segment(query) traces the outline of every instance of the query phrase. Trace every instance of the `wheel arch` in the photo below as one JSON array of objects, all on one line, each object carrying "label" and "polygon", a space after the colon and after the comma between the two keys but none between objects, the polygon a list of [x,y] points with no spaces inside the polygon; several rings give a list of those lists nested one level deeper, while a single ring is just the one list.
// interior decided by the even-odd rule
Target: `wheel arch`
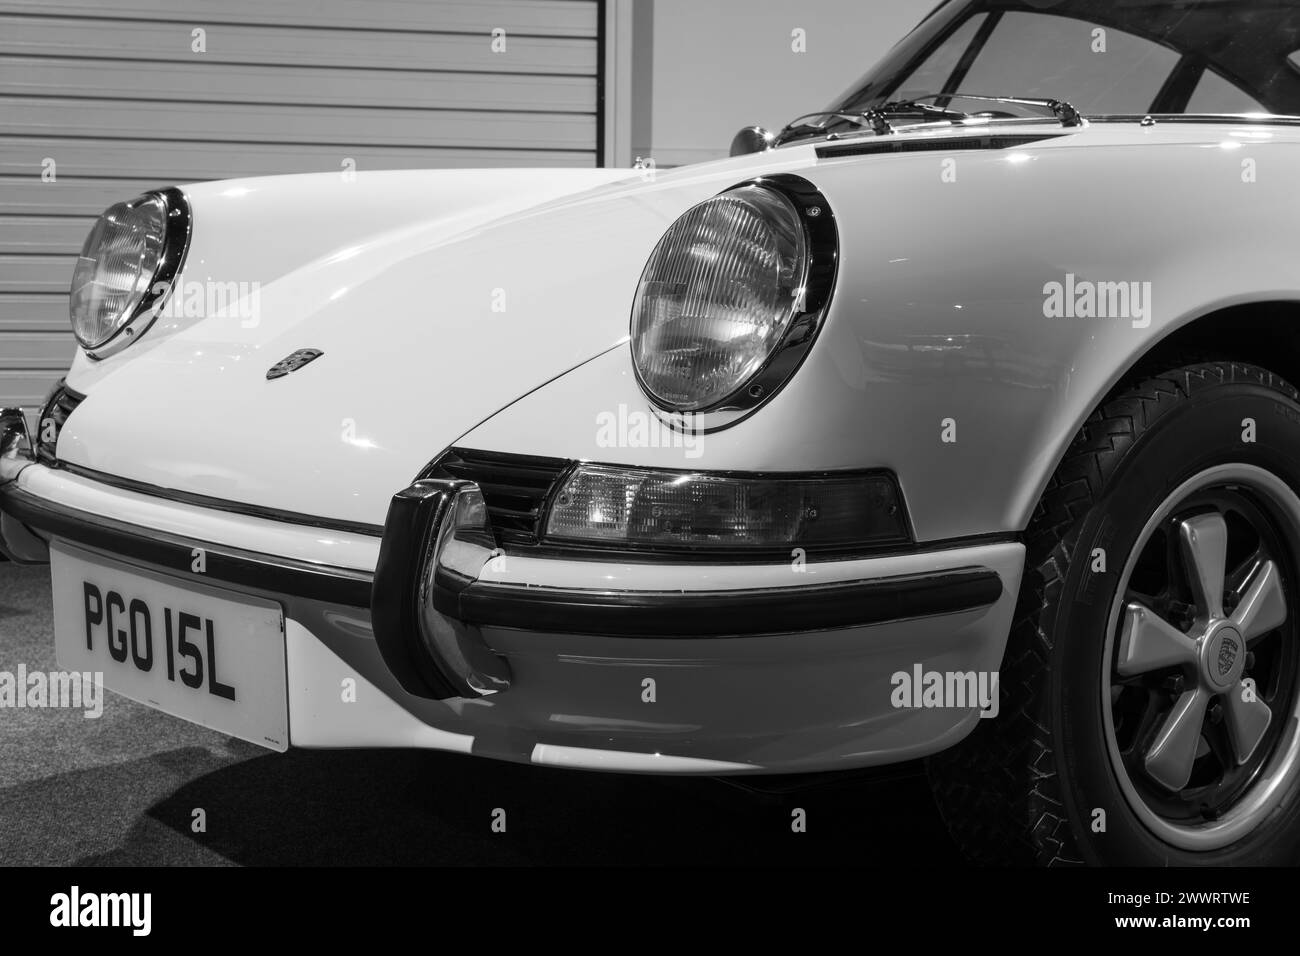
[{"label": "wheel arch", "polygon": [[[1253,364],[1272,372],[1300,389],[1300,300],[1268,299],[1232,304],[1213,308],[1174,327],[1132,357],[1107,388],[1098,393],[1057,451],[1050,470],[1043,474],[1031,501],[1037,503],[1051,477],[1065,460],[1084,421],[1117,393],[1154,373],[1179,365],[1209,360],[1228,360]],[[1021,531],[1026,531],[1034,513],[1032,505],[1022,514]]]},{"label": "wheel arch", "polygon": [[1179,326],[1155,342],[1132,362],[1112,389],[1111,393],[1172,364],[1181,364],[1188,360],[1218,359],[1245,362],[1267,369],[1293,385],[1300,383],[1300,301],[1273,300],[1238,304],[1211,311]]}]

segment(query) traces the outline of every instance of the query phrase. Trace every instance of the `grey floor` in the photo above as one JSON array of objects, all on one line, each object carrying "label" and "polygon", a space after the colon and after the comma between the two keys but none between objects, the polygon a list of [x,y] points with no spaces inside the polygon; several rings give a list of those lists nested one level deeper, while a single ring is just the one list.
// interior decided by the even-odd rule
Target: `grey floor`
[{"label": "grey floor", "polygon": [[[454,755],[408,751],[294,751],[281,755],[187,724],[108,693],[100,720],[85,719],[79,711],[0,708],[0,865],[97,864],[480,864],[847,863],[871,866],[959,865],[916,766],[905,766],[892,773],[764,781],[762,791],[710,779],[649,778],[540,769]],[[47,571],[0,562],[0,671],[55,669]],[[807,812],[807,833],[790,833],[791,810],[799,806]],[[491,832],[492,811],[506,808],[506,834]],[[192,832],[196,809],[206,814],[207,832]]]}]

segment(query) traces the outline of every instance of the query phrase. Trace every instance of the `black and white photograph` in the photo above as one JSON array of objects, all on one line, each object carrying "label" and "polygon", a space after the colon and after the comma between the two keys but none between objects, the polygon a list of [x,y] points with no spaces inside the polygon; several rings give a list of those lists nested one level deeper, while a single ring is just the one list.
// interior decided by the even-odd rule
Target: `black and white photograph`
[{"label": "black and white photograph", "polygon": [[973,908],[1022,900],[1026,921],[1060,910],[1081,933],[1236,943],[1290,922],[1281,892],[1300,846],[1300,0],[0,0],[0,878],[27,893],[5,924],[99,939],[193,935],[180,912],[195,895],[235,912],[274,891],[291,910],[328,888],[337,868],[376,869],[360,892],[404,894],[393,926],[420,927],[427,904],[397,867],[528,872],[541,868],[697,873],[852,867],[882,909],[919,905],[915,868]]}]

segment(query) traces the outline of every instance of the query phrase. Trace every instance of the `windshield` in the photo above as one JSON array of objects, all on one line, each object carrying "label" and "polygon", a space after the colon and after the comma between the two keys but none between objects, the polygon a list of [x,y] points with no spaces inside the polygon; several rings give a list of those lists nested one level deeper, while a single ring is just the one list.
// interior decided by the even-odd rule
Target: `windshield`
[{"label": "windshield", "polygon": [[[1256,0],[948,0],[829,108],[857,114],[887,103],[957,93],[1064,99],[1085,115],[1168,113],[1268,113],[1300,115],[1300,1]],[[981,109],[957,97],[930,99],[939,106],[972,112]]]}]

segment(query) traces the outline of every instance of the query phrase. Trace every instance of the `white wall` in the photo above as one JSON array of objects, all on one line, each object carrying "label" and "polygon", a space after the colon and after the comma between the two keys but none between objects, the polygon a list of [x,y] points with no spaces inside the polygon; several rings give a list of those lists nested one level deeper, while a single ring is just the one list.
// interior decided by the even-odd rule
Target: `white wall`
[{"label": "white wall", "polygon": [[[649,143],[643,129],[633,130],[633,149],[639,156],[652,155],[659,165],[677,165],[725,156],[733,134],[745,124],[779,128],[796,115],[825,107],[936,6],[939,0],[653,0],[653,44]],[[806,30],[806,53],[792,52],[792,30]]]}]

